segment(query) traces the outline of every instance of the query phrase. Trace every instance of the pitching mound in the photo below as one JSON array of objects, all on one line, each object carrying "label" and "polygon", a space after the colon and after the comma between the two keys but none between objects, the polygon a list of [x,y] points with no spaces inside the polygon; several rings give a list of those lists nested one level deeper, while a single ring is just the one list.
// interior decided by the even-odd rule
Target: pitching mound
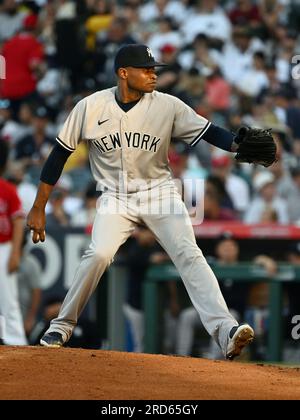
[{"label": "pitching mound", "polygon": [[74,349],[49,349],[38,347],[14,347],[0,346],[0,399],[56,399],[135,400],[163,400],[236,399],[300,399],[300,369],[263,366],[224,361],[212,361],[203,359],[117,352]]}]

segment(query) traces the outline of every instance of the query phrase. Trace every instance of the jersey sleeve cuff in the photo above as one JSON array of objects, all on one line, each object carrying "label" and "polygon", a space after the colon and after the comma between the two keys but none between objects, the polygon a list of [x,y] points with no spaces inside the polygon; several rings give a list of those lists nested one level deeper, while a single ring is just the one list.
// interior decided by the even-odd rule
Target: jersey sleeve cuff
[{"label": "jersey sleeve cuff", "polygon": [[211,124],[212,123],[208,121],[207,123],[201,131],[190,144],[191,147],[194,147],[201,139],[210,126]]},{"label": "jersey sleeve cuff", "polygon": [[75,148],[72,148],[65,143],[58,137],[56,137],[56,140],[62,147],[71,152],[74,152],[75,150]]}]

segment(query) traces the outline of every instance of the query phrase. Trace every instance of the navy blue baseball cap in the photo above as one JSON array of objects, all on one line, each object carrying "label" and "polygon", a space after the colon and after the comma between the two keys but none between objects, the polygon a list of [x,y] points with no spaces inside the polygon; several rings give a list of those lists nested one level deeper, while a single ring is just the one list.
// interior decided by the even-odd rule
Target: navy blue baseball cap
[{"label": "navy blue baseball cap", "polygon": [[148,68],[158,66],[166,66],[166,64],[162,63],[156,61],[149,47],[145,45],[141,44],[129,44],[121,47],[117,53],[115,58],[114,67],[116,73],[119,68],[128,67],[144,68]]}]

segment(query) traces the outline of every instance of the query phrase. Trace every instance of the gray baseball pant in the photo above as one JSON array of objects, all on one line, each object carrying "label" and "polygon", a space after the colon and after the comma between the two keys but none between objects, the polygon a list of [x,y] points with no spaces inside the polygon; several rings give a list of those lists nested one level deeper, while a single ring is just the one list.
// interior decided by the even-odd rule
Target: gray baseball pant
[{"label": "gray baseball pant", "polygon": [[[81,313],[95,289],[101,277],[112,261],[119,247],[128,239],[137,224],[143,223],[152,231],[175,265],[183,281],[192,302],[199,315],[204,326],[208,333],[213,336],[225,355],[227,346],[229,330],[238,323],[229,312],[220,290],[217,279],[196,243],[193,229],[188,212],[179,194],[173,189],[166,188],[161,190],[157,196],[149,198],[149,191],[127,194],[121,194],[106,192],[100,197],[92,232],[92,239],[89,247],[84,254],[78,268],[73,282],[65,298],[57,318],[52,320],[48,333],[55,331],[62,334],[65,341],[69,339]],[[170,207],[170,201],[173,211],[163,211]]]}]

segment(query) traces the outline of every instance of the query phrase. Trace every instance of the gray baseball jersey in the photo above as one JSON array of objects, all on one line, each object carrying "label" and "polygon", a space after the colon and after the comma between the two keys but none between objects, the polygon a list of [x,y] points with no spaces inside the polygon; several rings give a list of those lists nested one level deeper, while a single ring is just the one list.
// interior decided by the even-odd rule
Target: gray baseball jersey
[{"label": "gray baseball jersey", "polygon": [[129,192],[147,189],[172,178],[168,164],[168,151],[171,139],[180,139],[193,146],[198,142],[210,126],[209,122],[176,97],[155,91],[144,95],[134,107],[126,113],[122,110],[115,99],[116,87],[95,93],[81,100],[74,108],[57,137],[57,141],[68,150],[74,151],[80,141],[87,141],[92,172],[100,188],[119,191],[123,189]]},{"label": "gray baseball jersey", "polygon": [[[84,255],[57,318],[52,321],[48,332],[59,332],[65,342],[69,339],[80,314],[97,285],[102,275],[112,261],[118,249],[132,233],[137,224],[144,223],[155,235],[174,263],[183,280],[190,297],[208,332],[213,335],[226,355],[229,330],[238,323],[230,314],[220,291],[217,280],[196,243],[192,225],[186,208],[179,193],[172,188],[163,188],[172,181],[168,163],[168,151],[171,139],[180,139],[193,146],[200,140],[210,124],[206,119],[198,115],[189,107],[175,97],[154,91],[144,95],[136,105],[127,112],[122,111],[115,98],[116,87],[92,95],[79,102],[75,107],[58,136],[57,141],[70,151],[75,150],[79,141],[87,141],[89,147],[92,172],[102,189],[108,188],[101,197],[93,225],[91,243]],[[153,195],[152,200],[160,204],[163,209],[171,207],[179,211],[161,212],[149,211],[148,202],[149,190]],[[142,183],[136,184],[137,178]],[[160,190],[160,196],[155,195]],[[113,208],[119,211],[109,211]]]}]

